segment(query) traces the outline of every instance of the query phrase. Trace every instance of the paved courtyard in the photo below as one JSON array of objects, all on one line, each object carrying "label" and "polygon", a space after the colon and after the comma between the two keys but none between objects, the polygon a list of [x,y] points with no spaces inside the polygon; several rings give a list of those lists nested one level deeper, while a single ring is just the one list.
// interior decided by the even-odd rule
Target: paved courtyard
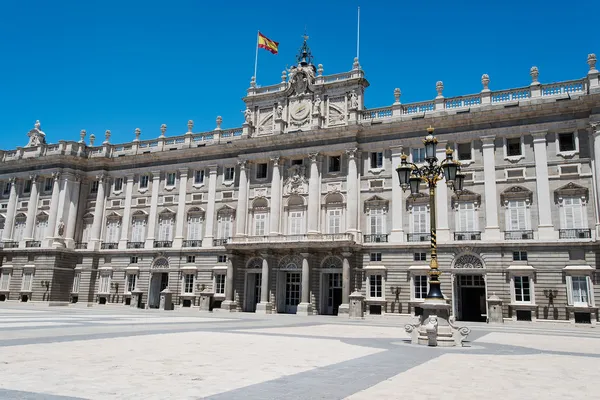
[{"label": "paved courtyard", "polygon": [[593,384],[600,361],[600,329],[566,324],[508,324],[501,326],[471,323],[472,332],[464,349],[447,349],[410,346],[403,325],[409,320],[399,317],[375,318],[357,321],[334,317],[302,317],[290,315],[204,314],[192,310],[162,311],[133,310],[125,307],[53,308],[42,305],[1,304],[0,309],[0,399],[304,399],[460,399],[480,397],[499,399],[598,398],[598,390]]}]

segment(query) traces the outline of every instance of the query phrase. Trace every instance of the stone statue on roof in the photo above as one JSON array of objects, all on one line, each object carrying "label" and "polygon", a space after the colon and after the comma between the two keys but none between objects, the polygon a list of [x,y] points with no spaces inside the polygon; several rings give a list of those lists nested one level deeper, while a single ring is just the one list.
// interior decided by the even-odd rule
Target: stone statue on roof
[{"label": "stone statue on roof", "polygon": [[36,120],[34,127],[35,128],[28,132],[29,141],[27,145],[24,147],[34,147],[38,146],[42,144],[46,144],[45,135],[45,134],[40,128],[41,124],[40,124],[39,120]]}]

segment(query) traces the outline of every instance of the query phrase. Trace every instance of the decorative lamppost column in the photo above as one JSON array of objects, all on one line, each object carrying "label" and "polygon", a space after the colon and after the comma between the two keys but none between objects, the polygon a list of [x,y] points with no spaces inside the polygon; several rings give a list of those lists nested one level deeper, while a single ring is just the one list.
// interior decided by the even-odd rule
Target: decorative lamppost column
[{"label": "decorative lamppost column", "polygon": [[410,188],[411,196],[418,196],[421,182],[425,182],[429,190],[430,214],[431,251],[429,277],[429,291],[422,306],[424,312],[418,325],[406,325],[406,329],[412,336],[412,342],[416,344],[424,344],[432,346],[449,346],[460,345],[468,333],[468,328],[455,328],[450,319],[450,308],[441,291],[439,266],[437,256],[436,221],[436,187],[438,182],[445,177],[447,185],[460,195],[463,189],[464,175],[460,171],[460,162],[453,160],[453,152],[449,147],[446,151],[446,158],[439,163],[436,154],[436,148],[438,141],[433,133],[434,129],[430,126],[427,130],[428,134],[423,141],[425,148],[425,165],[420,167],[415,164],[407,162],[406,154],[401,154],[401,163],[397,170],[400,184],[403,190]]}]

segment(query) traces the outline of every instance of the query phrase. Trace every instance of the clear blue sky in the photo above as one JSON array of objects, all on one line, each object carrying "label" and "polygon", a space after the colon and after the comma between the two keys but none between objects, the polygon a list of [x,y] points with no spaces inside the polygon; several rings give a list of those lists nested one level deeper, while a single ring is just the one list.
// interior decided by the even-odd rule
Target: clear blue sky
[{"label": "clear blue sky", "polygon": [[360,60],[371,86],[367,89],[366,106],[370,108],[392,104],[394,87],[401,87],[403,103],[435,97],[435,81],[444,80],[446,97],[481,91],[480,77],[484,72],[490,74],[492,90],[523,86],[530,83],[529,67],[539,66],[541,83],[584,77],[587,71],[586,56],[592,52],[600,53],[600,41],[591,19],[591,3],[527,0],[494,2],[472,1],[312,1],[209,1],[191,0],[157,1],[110,0],[62,1],[1,0],[0,5],[0,118],[2,129],[0,148],[10,149],[27,144],[26,134],[38,118],[49,142],[79,139],[79,131],[84,128],[102,142],[106,128],[112,131],[111,143],[131,141],[135,127],[142,128],[142,139],[158,138],[162,122],[168,125],[168,137],[185,133],[188,119],[195,120],[195,133],[214,129],[216,115],[223,116],[223,128],[241,126],[244,95],[253,72],[257,29],[281,44],[278,56],[259,50],[258,84],[265,86],[279,82],[282,69],[293,64],[306,25],[315,64],[323,63],[326,75],[350,70],[356,50],[356,6],[361,5],[361,39]]}]

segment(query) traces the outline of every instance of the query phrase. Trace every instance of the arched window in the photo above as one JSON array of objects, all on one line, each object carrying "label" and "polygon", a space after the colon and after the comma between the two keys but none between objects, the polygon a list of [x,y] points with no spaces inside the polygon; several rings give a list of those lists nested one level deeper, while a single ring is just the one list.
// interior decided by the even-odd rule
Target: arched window
[{"label": "arched window", "polygon": [[34,233],[34,240],[37,241],[41,241],[45,238],[47,229],[48,229],[48,216],[49,215],[44,212],[41,213],[36,216],[36,221]]},{"label": "arched window", "polygon": [[505,235],[507,239],[534,238],[532,237],[527,237],[527,231],[531,230],[530,210],[533,194],[530,190],[519,186],[513,186],[501,193],[501,200],[505,207]]},{"label": "arched window", "polygon": [[344,232],[345,228],[344,219],[344,210],[345,204],[343,196],[339,193],[331,193],[326,196],[324,205],[326,210],[326,226],[328,234],[335,234]]},{"label": "arched window", "polygon": [[107,216],[106,221],[105,239],[104,242],[107,243],[118,243],[120,237],[121,221],[121,217],[118,213],[114,212]]},{"label": "arched window", "polygon": [[93,222],[93,215],[89,213],[83,216],[83,221],[81,239],[81,243],[88,243],[91,237],[91,233]]},{"label": "arched window", "polygon": [[174,218],[175,214],[169,209],[164,209],[159,215],[159,222],[158,241],[173,241],[173,236]]},{"label": "arched window", "polygon": [[146,238],[146,232],[147,214],[143,211],[139,210],[134,212],[132,216],[131,229],[131,234],[130,241],[136,243],[143,243]]},{"label": "arched window", "polygon": [[267,199],[263,197],[254,200],[252,206],[252,215],[253,223],[252,234],[256,236],[261,236],[268,235],[268,221],[269,205]]},{"label": "arched window", "polygon": [[187,240],[193,241],[202,239],[204,216],[204,211],[197,207],[193,207],[188,211],[187,226]]},{"label": "arched window", "polygon": [[305,232],[305,203],[303,197],[298,195],[294,195],[289,197],[287,204],[287,211],[288,215],[287,222],[287,230],[289,235],[303,235]]},{"label": "arched window", "polygon": [[223,206],[219,211],[217,215],[218,226],[218,230],[217,234],[219,239],[230,239],[233,235],[233,221],[235,213],[234,209],[228,206]]}]

